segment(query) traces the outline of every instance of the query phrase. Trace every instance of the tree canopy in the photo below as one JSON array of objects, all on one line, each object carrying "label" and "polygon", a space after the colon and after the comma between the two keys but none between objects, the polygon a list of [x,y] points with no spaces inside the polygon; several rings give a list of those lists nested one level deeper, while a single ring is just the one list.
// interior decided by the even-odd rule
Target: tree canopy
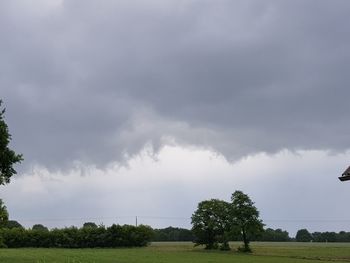
[{"label": "tree canopy", "polygon": [[311,233],[306,229],[301,229],[297,231],[296,237],[296,241],[299,242],[309,242],[313,239]]},{"label": "tree canopy", "polygon": [[92,248],[97,247],[101,248],[124,247],[139,247],[148,245],[151,240],[153,233],[152,228],[142,225],[138,226],[124,225],[113,225],[107,228],[101,224],[95,228],[89,227],[84,227],[80,228],[72,227],[60,229],[55,228],[51,230],[35,227],[28,229],[18,227],[12,228],[4,228],[0,229],[0,247],[16,248],[23,247],[41,247],[64,248]]},{"label": "tree canopy", "polygon": [[261,236],[256,239],[257,241],[282,242],[290,241],[291,239],[288,232],[281,229],[276,229],[268,228],[266,229],[265,229]]},{"label": "tree canopy", "polygon": [[32,230],[41,231],[49,231],[47,227],[41,224],[35,224],[34,226],[33,224]]},{"label": "tree canopy", "polygon": [[241,191],[236,191],[232,194],[231,201],[232,201],[231,206],[232,223],[234,232],[240,232],[241,236],[244,243],[244,248],[242,248],[243,251],[248,252],[250,251],[249,243],[251,239],[255,237],[263,232],[263,226],[264,226],[262,222],[259,218],[259,212],[252,201],[249,196],[245,194]]},{"label": "tree canopy", "polygon": [[3,185],[9,183],[12,176],[17,173],[13,166],[17,163],[21,162],[23,159],[21,154],[17,154],[9,148],[9,144],[11,140],[11,136],[7,125],[4,119],[5,109],[2,109],[2,102],[0,99],[0,185]]},{"label": "tree canopy", "polygon": [[8,217],[9,217],[6,206],[4,204],[2,200],[0,198],[0,228],[3,227],[5,227],[8,221]]},{"label": "tree canopy", "polygon": [[228,241],[225,237],[229,230],[230,226],[229,224],[230,208],[228,203],[224,201],[216,199],[211,199],[200,202],[197,209],[192,216],[192,230],[195,237],[195,241],[197,245],[205,245],[207,249],[217,248],[219,243],[221,243],[223,248],[228,247]]},{"label": "tree canopy", "polygon": [[95,224],[97,223],[91,222],[86,222],[83,224],[83,228],[96,228],[99,227]]},{"label": "tree canopy", "polygon": [[17,228],[24,229],[24,228],[18,221],[14,220],[8,220],[5,225],[4,228],[12,229]]},{"label": "tree canopy", "polygon": [[162,242],[167,241],[193,241],[194,237],[191,230],[183,228],[173,227],[169,227],[161,229],[154,229],[154,237],[153,235],[152,241]]}]

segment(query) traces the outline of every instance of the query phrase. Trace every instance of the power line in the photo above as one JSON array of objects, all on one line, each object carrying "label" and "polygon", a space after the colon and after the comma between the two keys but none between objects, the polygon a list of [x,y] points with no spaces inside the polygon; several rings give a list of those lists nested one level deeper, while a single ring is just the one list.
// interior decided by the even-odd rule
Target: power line
[{"label": "power line", "polygon": [[[24,222],[45,221],[73,221],[92,220],[90,221],[96,220],[94,221],[108,220],[129,219],[131,220],[136,218],[135,215],[115,215],[117,216],[112,216],[90,217],[78,217],[56,218],[16,218],[16,220]],[[332,219],[327,219],[263,219],[263,222],[282,222],[286,223],[291,222],[289,223],[298,222],[320,222],[318,223],[327,222],[350,222],[350,219]],[[162,216],[150,215],[138,215],[136,217],[140,220],[191,220],[191,217]]]},{"label": "power line", "polygon": [[121,219],[130,218],[134,218],[134,216],[115,216],[113,217],[84,217],[66,218],[16,218],[16,220],[21,221],[60,221],[72,221],[89,220],[98,220],[117,219]]},{"label": "power line", "polygon": [[[126,216],[118,216],[98,217],[84,217],[64,218],[16,218],[16,220],[21,221],[27,222],[34,221],[70,221],[91,220],[100,220],[121,219],[132,219],[136,217],[134,216],[128,216],[124,215]],[[160,216],[144,216],[140,215],[142,216],[136,216],[140,219],[152,219],[173,220],[190,220],[190,218],[188,217],[180,217]]]}]

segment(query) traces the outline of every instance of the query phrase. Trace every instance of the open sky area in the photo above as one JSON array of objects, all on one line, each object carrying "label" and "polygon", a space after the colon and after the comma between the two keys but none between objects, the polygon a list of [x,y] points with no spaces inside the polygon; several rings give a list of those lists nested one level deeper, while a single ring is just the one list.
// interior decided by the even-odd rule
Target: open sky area
[{"label": "open sky area", "polygon": [[39,222],[49,227],[81,226],[83,222],[134,224],[137,215],[139,222],[154,227],[176,226],[190,228],[190,218],[199,201],[214,198],[229,200],[234,190],[242,190],[250,196],[259,210],[266,227],[281,228],[294,235],[298,229],[306,228],[310,231],[350,231],[350,213],[346,200],[350,200],[350,184],[337,179],[350,164],[349,130],[350,36],[350,1],[342,0],[216,0],[122,0],[116,1],[70,0],[0,0],[0,96],[6,108],[5,120],[12,135],[11,148],[24,155],[24,161],[16,167],[18,173],[8,185],[0,186],[0,196],[6,204],[10,217],[27,227]]}]

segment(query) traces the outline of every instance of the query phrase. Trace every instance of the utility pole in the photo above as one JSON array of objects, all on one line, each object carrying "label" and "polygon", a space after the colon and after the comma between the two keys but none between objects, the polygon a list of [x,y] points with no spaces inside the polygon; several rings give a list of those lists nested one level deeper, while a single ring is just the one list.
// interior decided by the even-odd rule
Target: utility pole
[{"label": "utility pole", "polygon": [[138,225],[138,219],[136,215],[136,228]]}]

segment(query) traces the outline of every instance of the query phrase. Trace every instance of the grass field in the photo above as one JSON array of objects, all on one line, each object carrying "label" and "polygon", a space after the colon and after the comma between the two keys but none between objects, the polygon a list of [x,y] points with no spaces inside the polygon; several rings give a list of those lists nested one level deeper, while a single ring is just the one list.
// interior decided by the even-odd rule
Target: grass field
[{"label": "grass field", "polygon": [[[242,254],[232,251],[228,252],[214,251],[206,251],[202,248],[194,248],[192,243],[180,242],[174,242],[164,243],[154,243],[148,247],[144,248],[102,249],[0,249],[0,263],[46,263],[50,262],[55,263],[110,263],[132,263],[136,262],[155,263],[173,263],[177,262],[192,263],[223,263],[227,262],[248,263],[293,263],[303,263],[319,261],[324,262],[350,262],[350,244],[340,243],[316,244],[318,243],[272,243],[264,242],[251,244],[255,252],[248,255]],[[235,248],[240,244],[232,242],[231,247]]]}]

